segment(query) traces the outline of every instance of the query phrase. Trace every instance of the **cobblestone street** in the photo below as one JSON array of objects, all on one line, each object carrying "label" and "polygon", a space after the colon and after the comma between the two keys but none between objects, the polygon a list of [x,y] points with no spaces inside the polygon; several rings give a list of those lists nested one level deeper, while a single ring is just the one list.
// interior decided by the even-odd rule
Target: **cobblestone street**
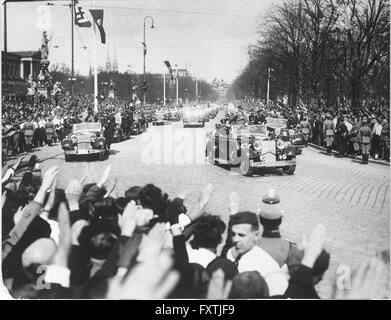
[{"label": "cobblestone street", "polygon": [[[184,148],[183,141],[174,142],[172,146],[163,145],[168,153],[161,150],[162,164],[147,164],[141,155],[145,154],[143,147],[151,141],[159,134],[167,141],[168,127],[149,127],[147,132],[124,142],[112,145],[110,157],[103,162],[75,162],[65,163],[64,154],[59,144],[49,147],[45,146],[36,152],[43,172],[53,165],[61,167],[59,187],[64,188],[71,179],[87,177],[84,183],[96,181],[108,164],[112,164],[112,174],[118,174],[120,178],[117,187],[117,195],[122,196],[125,190],[131,186],[153,183],[172,196],[184,189],[188,189],[190,194],[186,202],[189,208],[193,206],[202,187],[210,182],[214,185],[215,190],[207,209],[210,213],[221,216],[228,222],[227,205],[230,193],[236,190],[242,198],[241,209],[256,211],[263,195],[272,187],[281,198],[285,212],[282,230],[283,237],[300,243],[303,233],[308,233],[317,222],[327,225],[328,233],[326,248],[331,253],[331,265],[318,289],[321,297],[330,299],[333,285],[336,279],[338,267],[342,265],[353,267],[365,258],[380,250],[389,250],[390,236],[389,228],[390,224],[390,167],[371,163],[365,167],[357,161],[326,156],[321,150],[309,147],[298,157],[295,175],[287,176],[276,170],[265,171],[251,178],[244,177],[232,170],[198,161],[184,164],[164,164],[164,160],[171,159],[170,149]],[[212,129],[217,119],[208,123],[204,129],[182,129],[182,122],[172,123],[173,133],[186,131],[190,137],[203,137],[207,131]],[[193,145],[185,144],[194,159],[203,159],[204,146],[196,141]]]}]

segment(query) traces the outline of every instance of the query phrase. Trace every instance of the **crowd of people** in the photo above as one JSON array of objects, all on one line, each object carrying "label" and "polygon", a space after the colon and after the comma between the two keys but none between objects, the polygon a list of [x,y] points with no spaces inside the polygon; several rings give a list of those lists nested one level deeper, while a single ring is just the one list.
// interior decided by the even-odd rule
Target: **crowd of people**
[{"label": "crowd of people", "polygon": [[143,128],[148,126],[147,115],[158,107],[155,106],[146,108],[141,108],[134,105],[129,101],[111,98],[99,102],[98,112],[94,112],[94,103],[92,95],[73,95],[75,96],[64,95],[55,100],[42,98],[37,101],[33,101],[25,95],[3,97],[2,108],[2,140],[3,150],[7,151],[8,155],[16,156],[33,148],[41,147],[48,144],[51,144],[52,140],[56,142],[61,140],[71,133],[73,124],[84,122],[101,122],[108,142],[113,135],[115,130],[120,130],[126,136],[132,135],[132,127],[137,120]]},{"label": "crowd of people", "polygon": [[[344,157],[349,156],[354,157],[361,155],[365,158],[364,162],[368,163],[369,156],[376,160],[383,160],[389,162],[390,156],[390,136],[389,107],[381,106],[374,103],[355,112],[346,107],[337,108],[321,106],[290,106],[279,103],[275,103],[271,102],[267,105],[259,102],[241,101],[234,103],[242,109],[236,115],[240,115],[242,122],[251,122],[257,124],[266,123],[268,118],[282,118],[287,119],[287,125],[288,129],[295,129],[308,133],[308,142],[327,148],[327,152],[330,156],[332,150],[336,150],[338,157]],[[235,122],[239,119],[233,118]],[[229,121],[233,120],[228,118]]]},{"label": "crowd of people", "polygon": [[[110,165],[94,183],[85,184],[78,180],[71,180],[64,190],[58,188],[59,167],[51,167],[45,172],[42,179],[33,174],[37,159],[33,156],[29,158],[19,158],[14,165],[3,168],[2,181],[2,254],[3,298],[92,299],[268,299],[272,298],[319,299],[316,287],[329,267],[331,253],[327,251],[325,242],[327,231],[324,225],[316,225],[311,233],[299,244],[286,240],[280,230],[285,202],[272,190],[260,197],[259,212],[247,212],[238,194],[233,192],[227,200],[227,212],[207,212],[206,207],[213,195],[213,185],[209,184],[200,191],[197,204],[191,211],[186,208],[185,201],[190,194],[185,190],[175,195],[169,195],[155,185],[131,186],[117,199],[112,196],[119,178],[111,175]],[[350,289],[336,288],[332,298],[340,299],[371,298],[386,298],[387,270],[389,263],[389,252],[385,251],[359,265],[358,273],[353,273]],[[20,184],[14,181],[19,174]],[[228,215],[228,221],[223,220]]]},{"label": "crowd of people", "polygon": [[[233,192],[227,200],[227,212],[207,212],[206,207],[213,195],[213,186],[209,184],[199,191],[198,203],[191,212],[184,204],[188,194],[186,190],[176,195],[169,195],[156,185],[130,186],[120,197],[113,197],[119,177],[111,175],[111,166],[107,167],[101,177],[94,177],[97,183],[84,184],[83,180],[71,180],[65,190],[58,187],[59,167],[51,167],[41,176],[35,174],[38,159],[32,154],[19,157],[12,166],[3,156],[2,177],[2,274],[4,286],[0,292],[3,298],[94,299],[271,299],[319,299],[316,287],[328,270],[332,253],[327,251],[325,242],[327,231],[323,225],[317,225],[301,244],[286,240],[280,230],[284,209],[284,202],[272,189],[260,197],[259,212],[247,212],[238,194]],[[266,118],[287,118],[289,127],[309,127],[312,142],[340,150],[342,156],[349,152],[347,141],[355,127],[359,137],[365,129],[369,134],[371,149],[376,157],[376,143],[384,145],[388,122],[388,116],[375,114],[372,121],[366,113],[356,117],[351,129],[342,128],[351,119],[349,113],[297,108],[290,108],[277,104],[269,106],[241,101],[239,111],[231,121],[237,122],[258,121],[262,123]],[[34,122],[33,144],[39,146],[45,144],[45,131],[51,122],[59,140],[68,133],[72,123],[87,121],[113,122],[116,114],[121,113],[123,123],[143,113],[126,102],[114,99],[101,102],[98,113],[94,113],[92,97],[86,96],[62,97],[56,105],[44,100],[31,104],[22,100],[3,101],[3,137],[11,127],[28,128],[25,123]],[[341,299],[384,298],[389,297],[386,292],[390,252],[386,250],[361,263],[353,276],[350,290],[336,287],[331,298]],[[335,131],[333,141],[327,140],[326,131],[331,122]],[[144,116],[162,107],[153,105],[143,108]],[[343,149],[338,149],[342,140],[346,142]],[[15,155],[23,151],[23,147]]]}]

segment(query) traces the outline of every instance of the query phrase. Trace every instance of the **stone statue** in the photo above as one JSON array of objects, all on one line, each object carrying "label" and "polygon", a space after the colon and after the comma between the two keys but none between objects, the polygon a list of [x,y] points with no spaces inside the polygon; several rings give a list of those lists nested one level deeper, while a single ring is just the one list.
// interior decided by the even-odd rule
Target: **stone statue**
[{"label": "stone statue", "polygon": [[110,90],[114,90],[115,88],[115,84],[113,80],[111,78],[109,88]]},{"label": "stone statue", "polygon": [[46,60],[48,59],[49,51],[48,47],[49,39],[47,38],[47,34],[45,30],[43,33],[43,37],[41,41],[41,48],[42,60]]}]

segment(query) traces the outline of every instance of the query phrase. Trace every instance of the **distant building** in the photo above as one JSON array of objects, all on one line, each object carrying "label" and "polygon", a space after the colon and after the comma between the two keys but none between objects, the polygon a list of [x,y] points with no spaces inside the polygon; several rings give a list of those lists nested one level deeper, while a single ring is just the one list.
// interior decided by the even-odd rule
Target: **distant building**
[{"label": "distant building", "polygon": [[[191,77],[191,76],[190,72],[186,69],[178,69],[178,77]],[[176,76],[177,69],[176,71],[176,69],[172,69],[172,75],[175,79]],[[165,75],[166,79],[169,79],[171,77],[170,73],[166,73]]]},{"label": "distant building", "polygon": [[[178,77],[189,77],[191,76],[188,70],[186,69],[179,69],[177,71],[178,73]],[[172,70],[174,71],[174,76],[176,73],[176,69]]]},{"label": "distant building", "polygon": [[[40,69],[41,53],[38,49],[38,51],[25,51],[7,52],[7,59],[5,59],[5,55],[2,50],[2,87],[5,91],[5,72],[7,71],[8,92],[13,93],[22,92],[26,93],[29,86],[29,80],[37,79]],[[5,64],[5,60],[7,60],[7,69]]]}]

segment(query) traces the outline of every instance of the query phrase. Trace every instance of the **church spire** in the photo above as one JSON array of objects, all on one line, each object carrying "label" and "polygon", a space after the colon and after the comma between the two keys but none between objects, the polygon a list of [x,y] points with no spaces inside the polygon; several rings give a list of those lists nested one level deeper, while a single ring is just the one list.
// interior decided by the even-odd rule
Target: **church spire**
[{"label": "church spire", "polygon": [[118,66],[116,54],[116,46],[114,46],[114,56],[112,66],[112,71],[114,72],[118,72]]},{"label": "church spire", "polygon": [[112,70],[111,66],[111,62],[109,48],[108,49],[107,53],[106,66],[106,72],[111,72]]}]

